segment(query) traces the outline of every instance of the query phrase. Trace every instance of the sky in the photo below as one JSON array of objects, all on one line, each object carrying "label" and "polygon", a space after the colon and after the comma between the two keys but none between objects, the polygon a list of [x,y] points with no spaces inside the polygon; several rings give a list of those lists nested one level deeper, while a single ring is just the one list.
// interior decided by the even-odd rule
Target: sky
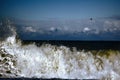
[{"label": "sky", "polygon": [[38,20],[51,18],[70,19],[74,19],[96,17],[102,17],[117,16],[115,15],[119,16],[120,14],[120,0],[0,0],[0,16],[8,16],[17,18],[21,19],[34,20]]}]

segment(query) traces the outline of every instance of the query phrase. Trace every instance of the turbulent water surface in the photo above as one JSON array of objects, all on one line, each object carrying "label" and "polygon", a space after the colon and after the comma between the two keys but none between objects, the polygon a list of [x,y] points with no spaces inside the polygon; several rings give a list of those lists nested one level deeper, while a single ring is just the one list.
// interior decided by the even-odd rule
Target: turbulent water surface
[{"label": "turbulent water surface", "polygon": [[11,36],[13,37],[8,37],[6,40],[1,42],[0,45],[0,77],[26,77],[33,78],[31,77],[42,78],[56,78],[79,79],[83,78],[86,79],[114,79],[116,80],[120,78],[120,55],[120,51],[118,50],[97,50],[87,51],[87,52],[83,50],[76,50],[74,47],[72,51],[71,52],[70,48],[63,46],[58,46],[47,44],[43,44],[42,46],[38,47],[34,44],[22,45],[20,40],[16,42],[15,36]]},{"label": "turbulent water surface", "polygon": [[116,80],[120,79],[120,50],[91,50],[87,51],[83,49],[84,50],[77,50],[75,47],[71,50],[69,47],[65,46],[60,46],[48,44],[43,44],[40,46],[39,47],[35,45],[35,43],[26,44],[22,44],[21,40],[16,38],[16,31],[15,33],[12,29],[13,35],[8,36],[3,40],[0,41],[0,77],[5,78],[27,77],[28,78],[53,78],[72,79],[99,79]]}]

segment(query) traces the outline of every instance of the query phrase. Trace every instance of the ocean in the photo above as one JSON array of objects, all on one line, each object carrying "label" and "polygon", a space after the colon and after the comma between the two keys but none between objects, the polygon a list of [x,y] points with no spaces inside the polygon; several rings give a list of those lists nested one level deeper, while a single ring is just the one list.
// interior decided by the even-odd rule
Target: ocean
[{"label": "ocean", "polygon": [[[85,44],[85,41],[83,45],[81,46],[76,48],[75,46],[71,48],[70,47],[66,45],[63,45],[65,42],[63,40],[62,45],[59,45],[47,43],[44,43],[40,45],[37,45],[40,41],[36,44],[35,42],[31,42],[25,41],[21,42],[20,40],[16,40],[15,36],[11,36],[13,37],[8,37],[6,40],[1,42],[0,47],[0,72],[0,77],[7,78],[25,77],[26,78],[52,78],[71,79],[109,79],[116,80],[120,78],[120,60],[119,62],[120,56],[120,52],[118,48],[118,50],[112,49],[103,49],[97,48],[97,50],[92,48],[90,50],[89,46],[90,46],[89,44],[87,49],[87,44]],[[70,42],[70,43],[69,45],[71,44],[78,43],[79,46],[80,44],[80,42]],[[84,49],[80,48],[80,47],[84,46]],[[91,45],[91,47],[95,46],[96,45]],[[65,43],[68,44],[69,42],[67,42]],[[113,49],[115,47],[114,45]]]},{"label": "ocean", "polygon": [[112,80],[116,80],[120,79],[120,42],[118,41],[72,41],[68,41],[62,40],[64,41],[57,40],[53,41],[47,40],[39,41],[41,40],[22,40],[16,37],[17,33],[14,29],[9,26],[8,28],[11,30],[7,30],[12,34],[9,35],[8,33],[4,34],[0,37],[5,39],[1,39],[0,44],[0,78],[30,78],[49,79],[75,79],[93,79]]}]

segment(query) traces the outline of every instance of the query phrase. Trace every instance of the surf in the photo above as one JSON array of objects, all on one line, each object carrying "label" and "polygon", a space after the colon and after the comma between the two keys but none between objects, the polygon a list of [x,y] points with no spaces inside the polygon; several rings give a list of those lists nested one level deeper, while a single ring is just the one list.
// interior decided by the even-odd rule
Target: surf
[{"label": "surf", "polygon": [[4,41],[3,39],[0,43],[0,77],[3,78],[17,78],[21,77],[30,78],[52,78],[71,79],[109,79],[116,80],[120,78],[120,55],[120,51],[118,50],[88,50],[86,51],[85,49],[79,50],[74,47],[73,47],[71,51],[70,47],[62,45],[58,46],[59,45],[53,45],[49,43],[45,43],[39,46],[38,46],[33,42],[34,43],[24,44],[23,45],[22,40],[17,38],[17,34],[14,28],[13,29],[12,26],[8,29],[12,29],[11,32],[13,32],[13,35],[7,36]]}]

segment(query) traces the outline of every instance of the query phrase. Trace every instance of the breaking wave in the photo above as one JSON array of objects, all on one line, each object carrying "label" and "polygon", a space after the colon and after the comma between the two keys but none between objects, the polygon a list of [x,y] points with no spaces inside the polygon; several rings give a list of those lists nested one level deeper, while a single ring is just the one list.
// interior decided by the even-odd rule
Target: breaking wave
[{"label": "breaking wave", "polygon": [[120,51],[118,50],[92,50],[88,51],[82,50],[76,50],[76,48],[73,48],[73,50],[70,50],[70,48],[65,46],[59,46],[48,44],[44,44],[38,47],[33,43],[25,45],[22,44],[20,39],[16,39],[16,33],[13,34],[13,35],[6,38],[6,40],[0,42],[0,77],[14,78],[18,77],[39,78],[55,78],[74,79],[107,79],[118,80],[120,77]]}]

